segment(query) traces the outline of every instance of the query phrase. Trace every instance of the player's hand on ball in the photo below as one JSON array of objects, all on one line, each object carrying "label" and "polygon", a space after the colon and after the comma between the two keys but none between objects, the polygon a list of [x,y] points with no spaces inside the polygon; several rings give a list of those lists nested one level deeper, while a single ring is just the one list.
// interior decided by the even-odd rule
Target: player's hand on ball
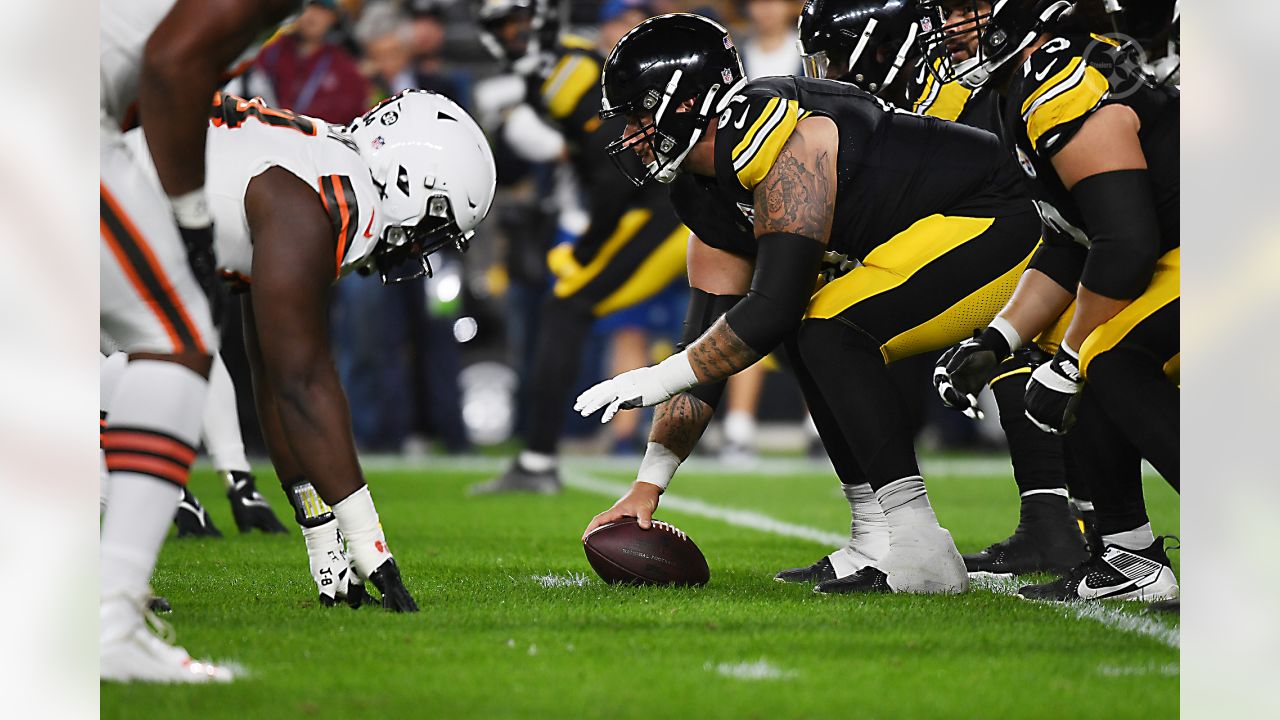
[{"label": "player's hand on ball", "polygon": [[977,397],[992,376],[1001,358],[997,357],[997,352],[984,343],[980,332],[975,332],[974,336],[954,346],[939,358],[933,373],[933,384],[945,406],[959,411],[973,419],[980,419],[984,416],[978,406]]},{"label": "player's hand on ball", "polygon": [[641,529],[650,529],[653,514],[657,508],[661,491],[657,486],[650,483],[637,481],[633,483],[631,489],[610,508],[594,517],[588,525],[583,534],[583,540],[598,527],[611,523],[626,517],[635,517]]},{"label": "player's hand on ball", "polygon": [[1051,361],[1043,364],[1034,370],[1028,383],[1024,400],[1026,416],[1041,430],[1059,435],[1066,434],[1075,423],[1075,412],[1084,383],[1079,367],[1078,355],[1064,343]]},{"label": "player's hand on ball", "polygon": [[699,382],[683,351],[668,358],[657,365],[632,370],[600,383],[584,391],[576,400],[574,408],[585,418],[604,407],[601,423],[607,422],[621,409],[631,409],[656,405],[689,388]]}]

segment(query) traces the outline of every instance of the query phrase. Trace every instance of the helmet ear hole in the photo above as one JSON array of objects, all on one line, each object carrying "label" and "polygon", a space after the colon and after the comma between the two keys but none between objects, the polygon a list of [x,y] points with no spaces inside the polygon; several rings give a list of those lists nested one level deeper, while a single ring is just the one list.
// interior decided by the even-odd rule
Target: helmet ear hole
[{"label": "helmet ear hole", "polygon": [[407,169],[401,164],[398,169],[397,188],[406,196],[410,196],[409,177]]}]

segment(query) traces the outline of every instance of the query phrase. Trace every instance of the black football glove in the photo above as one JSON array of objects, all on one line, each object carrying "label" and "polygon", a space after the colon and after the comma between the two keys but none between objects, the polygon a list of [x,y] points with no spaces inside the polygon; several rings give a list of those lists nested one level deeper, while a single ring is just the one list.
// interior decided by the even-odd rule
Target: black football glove
[{"label": "black football glove", "polygon": [[1084,383],[1080,369],[1078,355],[1063,343],[1051,361],[1044,364],[1034,370],[1028,383],[1024,400],[1026,416],[1041,430],[1058,435],[1065,435],[1075,423],[1075,413]]},{"label": "black football glove", "polygon": [[185,227],[178,225],[187,255],[189,265],[196,280],[207,297],[211,314],[215,327],[220,326],[224,305],[225,291],[218,277],[213,225],[199,227]]},{"label": "black football glove", "polygon": [[971,419],[980,419],[984,416],[977,403],[977,397],[993,376],[999,364],[1009,353],[1009,344],[998,331],[989,328],[983,331],[975,331],[973,337],[962,342],[946,351],[938,360],[933,375],[933,384],[945,406],[958,410]]},{"label": "black football glove", "polygon": [[238,530],[244,534],[256,529],[269,534],[281,534],[287,532],[284,526],[276,516],[269,505],[257,489],[254,476],[250,473],[239,471],[228,471],[228,486],[227,495]]}]

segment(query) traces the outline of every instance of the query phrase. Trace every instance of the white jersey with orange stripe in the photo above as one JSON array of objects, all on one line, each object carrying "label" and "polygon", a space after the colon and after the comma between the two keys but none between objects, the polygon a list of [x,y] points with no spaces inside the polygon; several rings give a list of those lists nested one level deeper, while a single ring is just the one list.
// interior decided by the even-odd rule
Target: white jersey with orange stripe
[{"label": "white jersey with orange stripe", "polygon": [[[341,128],[310,117],[267,106],[257,99],[248,100],[221,93],[216,99],[206,146],[207,165],[206,190],[214,218],[215,240],[220,269],[229,280],[250,281],[253,249],[244,202],[250,180],[274,166],[288,171],[313,188],[330,217],[335,238],[335,278],[366,264],[385,227],[378,212],[380,193],[356,147]],[[128,150],[136,155],[149,178],[159,184],[147,150],[142,128],[125,133]]]}]

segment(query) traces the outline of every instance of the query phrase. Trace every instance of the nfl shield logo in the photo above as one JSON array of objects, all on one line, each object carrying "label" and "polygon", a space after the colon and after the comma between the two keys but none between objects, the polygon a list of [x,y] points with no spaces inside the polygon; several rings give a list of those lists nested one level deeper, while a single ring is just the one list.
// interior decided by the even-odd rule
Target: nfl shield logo
[{"label": "nfl shield logo", "polygon": [[373,149],[376,150],[381,149],[385,144],[385,139],[381,136],[377,136],[372,140],[371,144]]},{"label": "nfl shield logo", "polygon": [[732,74],[729,68],[723,68],[721,72],[722,75],[722,79],[725,84],[730,84],[732,81]]},{"label": "nfl shield logo", "polygon": [[920,27],[922,31],[927,33],[932,31],[932,20],[928,16],[921,18],[920,23]]}]

